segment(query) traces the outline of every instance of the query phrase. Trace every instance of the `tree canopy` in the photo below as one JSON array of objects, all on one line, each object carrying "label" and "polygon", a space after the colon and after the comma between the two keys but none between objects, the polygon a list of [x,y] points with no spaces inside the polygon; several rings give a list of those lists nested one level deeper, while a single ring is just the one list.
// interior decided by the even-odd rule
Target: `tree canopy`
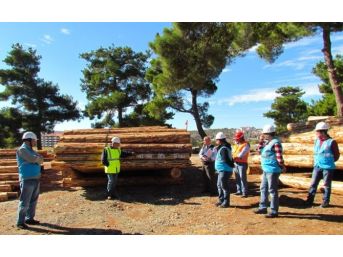
[{"label": "tree canopy", "polygon": [[307,111],[307,103],[300,98],[306,93],[298,87],[294,87],[288,86],[286,87],[282,87],[277,90],[276,89],[276,93],[280,95],[274,101],[271,106],[271,110],[263,114],[265,115],[263,116],[273,119],[277,128],[277,132],[280,133],[287,131],[287,124],[293,122],[297,122],[304,121],[308,118]]},{"label": "tree canopy", "polygon": [[[38,77],[40,69],[40,61],[41,57],[31,48],[25,49],[19,44],[15,44],[4,61],[10,67],[7,69],[0,69],[0,84],[4,86],[5,90],[0,93],[0,101],[11,101],[11,104],[18,110],[8,109],[4,111],[8,119],[14,117],[21,120],[20,125],[16,123],[19,127],[25,130],[30,130],[36,133],[39,139],[41,136],[40,132],[49,132],[53,130],[56,123],[68,120],[75,120],[80,118],[80,113],[77,107],[77,102],[72,100],[72,96],[61,94],[57,85]],[[41,148],[41,141],[38,141],[38,148]]]}]

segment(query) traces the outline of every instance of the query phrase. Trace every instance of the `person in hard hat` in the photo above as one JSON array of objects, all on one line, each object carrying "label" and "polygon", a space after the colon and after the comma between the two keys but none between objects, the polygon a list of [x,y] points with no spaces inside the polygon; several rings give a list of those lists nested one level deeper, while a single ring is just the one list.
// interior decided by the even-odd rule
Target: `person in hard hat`
[{"label": "person in hard hat", "polygon": [[115,199],[119,200],[119,197],[116,188],[117,181],[118,179],[118,175],[120,171],[120,158],[124,158],[130,156],[131,156],[135,153],[132,152],[124,151],[120,149],[120,138],[118,137],[113,137],[111,140],[111,146],[109,147],[105,147],[102,153],[101,159],[104,166],[105,172],[107,175],[108,180],[107,187],[107,199]]},{"label": "person in hard hat", "polygon": [[248,162],[248,158],[250,151],[250,144],[247,142],[245,140],[243,131],[239,130],[235,133],[234,137],[234,141],[235,143],[233,147],[233,157],[235,164],[234,171],[236,182],[236,186],[237,190],[235,194],[233,195],[241,195],[245,199],[248,195],[247,174]]},{"label": "person in hard hat", "polygon": [[329,136],[328,132],[329,128],[328,124],[324,122],[319,122],[316,126],[315,130],[316,132],[316,139],[314,143],[314,166],[312,175],[312,179],[307,198],[306,203],[308,206],[312,206],[313,204],[318,185],[322,177],[324,182],[324,190],[323,199],[320,207],[325,208],[329,207],[332,180],[334,171],[336,167],[335,162],[340,158],[340,154],[337,142]]},{"label": "person in hard hat", "polygon": [[[257,214],[267,214],[266,217],[269,218],[273,218],[278,217],[279,202],[278,189],[279,178],[281,171],[285,169],[282,153],[282,145],[280,141],[276,136],[275,127],[271,125],[265,125],[263,129],[258,148],[261,155],[261,164],[263,172],[261,184],[260,189],[260,199],[259,208],[254,212]],[[271,197],[270,206],[271,211],[268,215],[267,213],[268,194]]]},{"label": "person in hard hat", "polygon": [[16,156],[18,167],[19,176],[20,192],[21,192],[19,201],[18,210],[17,227],[21,229],[26,229],[28,228],[27,224],[32,225],[39,224],[39,221],[34,219],[36,212],[36,208],[40,192],[40,186],[41,166],[43,163],[43,157],[33,150],[37,143],[37,137],[35,133],[31,132],[25,132],[22,137],[23,144],[18,148],[16,152]]},{"label": "person in hard hat", "polygon": [[203,140],[203,145],[199,153],[199,157],[202,163],[202,168],[203,178],[204,188],[203,192],[208,193],[212,195],[215,195],[217,191],[216,188],[216,176],[214,166],[214,162],[213,155],[214,145],[211,144],[211,140],[210,137],[206,136]]},{"label": "person in hard hat", "polygon": [[234,165],[231,146],[226,140],[225,136],[222,132],[218,132],[215,139],[216,139],[216,145],[217,143],[216,152],[215,165],[215,169],[218,174],[217,184],[219,201],[215,205],[222,208],[226,208],[230,206],[230,200],[229,179],[232,174]]}]

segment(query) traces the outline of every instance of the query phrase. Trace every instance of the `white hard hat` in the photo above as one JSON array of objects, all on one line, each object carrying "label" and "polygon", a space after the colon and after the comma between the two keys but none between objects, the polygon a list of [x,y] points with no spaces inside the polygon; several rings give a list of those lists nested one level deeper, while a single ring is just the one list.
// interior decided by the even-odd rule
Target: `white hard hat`
[{"label": "white hard hat", "polygon": [[316,131],[321,130],[328,130],[330,128],[328,124],[324,122],[320,122],[316,125],[315,129]]},{"label": "white hard hat", "polygon": [[275,127],[272,125],[268,125],[270,124],[266,125],[263,127],[262,133],[267,134],[276,132],[275,131]]},{"label": "white hard hat", "polygon": [[111,143],[116,143],[120,144],[120,138],[118,137],[114,137],[111,139]]},{"label": "white hard hat", "polygon": [[32,132],[28,131],[30,132],[25,132],[22,137],[23,141],[25,139],[29,139],[38,140],[36,134]]},{"label": "white hard hat", "polygon": [[215,139],[217,140],[220,139],[225,139],[226,137],[223,132],[218,132],[216,135]]}]

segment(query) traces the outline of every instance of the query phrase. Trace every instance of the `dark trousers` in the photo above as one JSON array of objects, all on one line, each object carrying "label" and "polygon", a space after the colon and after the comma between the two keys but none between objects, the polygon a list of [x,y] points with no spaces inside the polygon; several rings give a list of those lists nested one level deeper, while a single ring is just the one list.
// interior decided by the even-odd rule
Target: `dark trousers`
[{"label": "dark trousers", "polygon": [[204,188],[204,192],[207,192],[212,194],[216,194],[217,190],[217,185],[216,187],[217,179],[217,175],[216,175],[213,162],[208,162],[210,163],[203,163],[202,171],[203,177]]},{"label": "dark trousers", "polygon": [[108,179],[107,188],[107,195],[113,197],[118,197],[117,191],[116,190],[116,186],[118,178],[118,173],[114,174],[107,174]]},{"label": "dark trousers", "polygon": [[232,172],[227,172],[223,171],[218,173],[218,179],[217,183],[219,202],[222,203],[224,205],[230,205],[230,199],[229,180],[230,176],[231,178]]},{"label": "dark trousers", "polygon": [[330,201],[331,189],[332,180],[334,171],[332,170],[328,170],[322,169],[315,167],[312,174],[312,179],[310,187],[308,194],[308,201],[312,203],[313,203],[317,189],[318,186],[321,179],[323,177],[324,185],[323,203],[328,204],[329,204]]}]

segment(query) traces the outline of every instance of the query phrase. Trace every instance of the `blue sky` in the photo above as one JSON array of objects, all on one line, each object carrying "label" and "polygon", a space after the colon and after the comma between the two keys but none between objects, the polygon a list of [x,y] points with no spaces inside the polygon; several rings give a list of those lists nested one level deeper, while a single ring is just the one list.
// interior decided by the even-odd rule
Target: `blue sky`
[{"label": "blue sky", "polygon": [[[268,111],[275,96],[275,91],[278,87],[287,85],[302,87],[306,93],[304,100],[317,99],[321,96],[317,88],[319,81],[311,72],[313,65],[323,58],[321,53],[322,43],[320,35],[307,38],[286,45],[284,52],[274,64],[269,64],[258,57],[253,48],[243,57],[238,58],[230,65],[225,68],[219,79],[217,93],[208,99],[199,99],[210,101],[210,107],[209,112],[216,117],[212,128],[221,128],[225,127],[234,128],[245,126],[254,126],[259,128],[272,121],[263,117],[263,113]],[[40,77],[58,84],[61,92],[72,95],[74,99],[78,101],[81,109],[87,102],[85,95],[80,89],[81,70],[85,67],[85,62],[79,58],[79,54],[88,51],[97,49],[101,46],[107,47],[113,44],[117,46],[130,46],[136,51],[144,51],[148,49],[148,43],[154,39],[156,33],[161,33],[164,27],[168,27],[171,23],[150,23],[144,22],[132,23],[8,23],[2,22],[0,26],[0,68],[6,67],[2,61],[10,50],[11,45],[18,42],[26,47],[34,47],[42,57]],[[189,129],[196,129],[193,118],[189,115],[177,113],[170,123],[177,128],[185,128],[185,120],[189,120]],[[76,128],[89,128],[91,122],[87,119],[78,122],[65,122],[56,126],[56,130],[60,130]],[[332,37],[333,54],[343,53],[343,33],[334,33]],[[0,106],[8,105],[8,103],[1,102]]]}]

